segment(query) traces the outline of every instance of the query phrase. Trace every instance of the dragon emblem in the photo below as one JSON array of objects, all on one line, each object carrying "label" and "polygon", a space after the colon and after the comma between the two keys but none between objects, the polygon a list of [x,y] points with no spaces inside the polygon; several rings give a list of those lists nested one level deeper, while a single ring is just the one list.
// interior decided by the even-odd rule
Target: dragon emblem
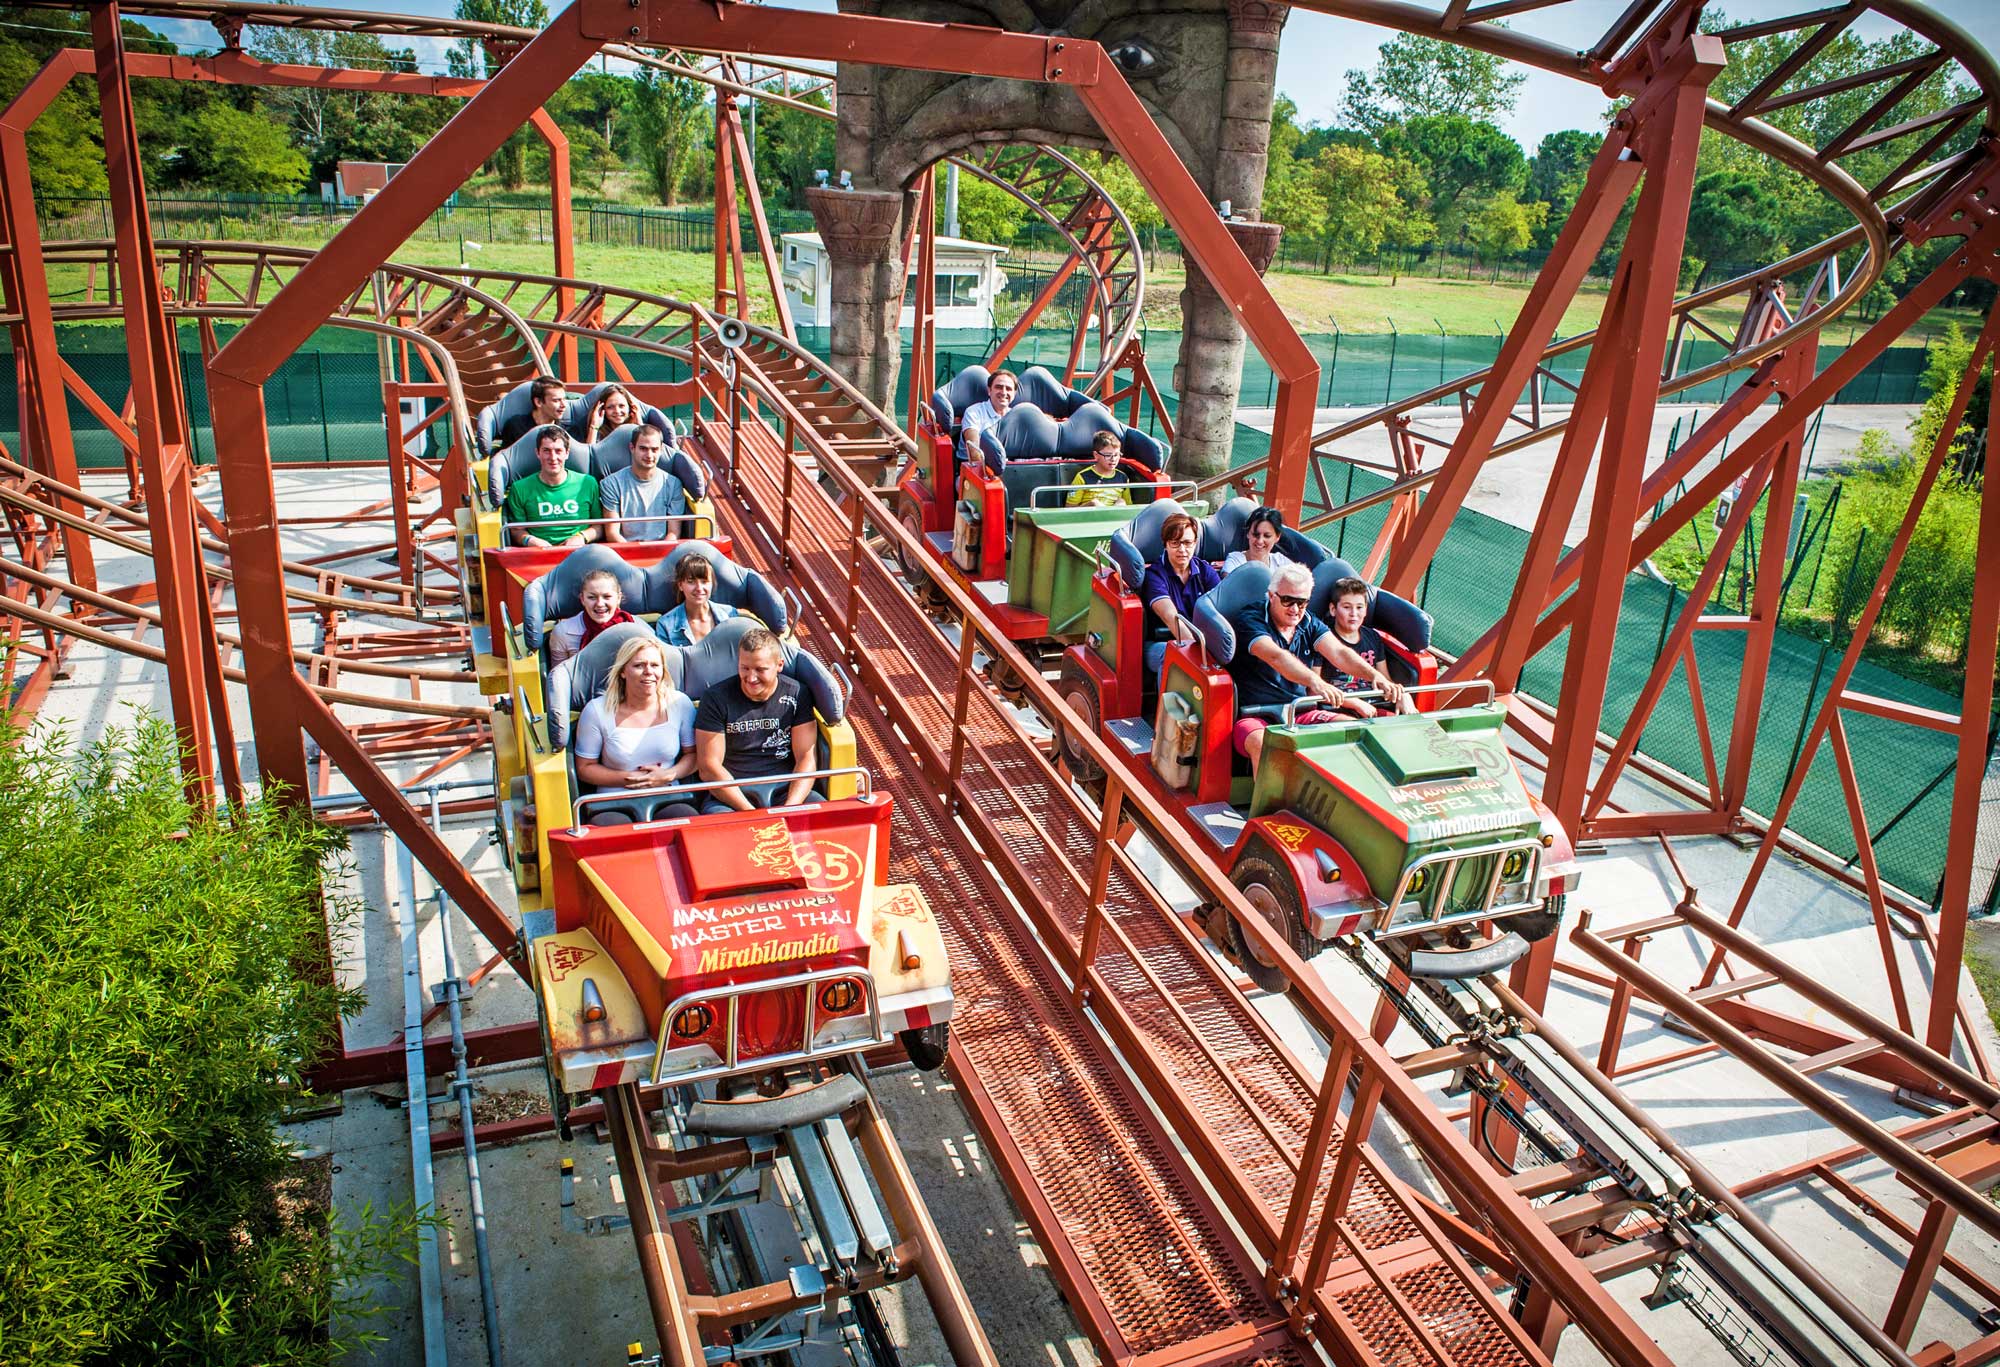
[{"label": "dragon emblem", "polygon": [[787,827],[783,822],[775,822],[757,829],[753,836],[754,843],[748,855],[750,862],[777,878],[788,879],[800,876],[797,851]]}]

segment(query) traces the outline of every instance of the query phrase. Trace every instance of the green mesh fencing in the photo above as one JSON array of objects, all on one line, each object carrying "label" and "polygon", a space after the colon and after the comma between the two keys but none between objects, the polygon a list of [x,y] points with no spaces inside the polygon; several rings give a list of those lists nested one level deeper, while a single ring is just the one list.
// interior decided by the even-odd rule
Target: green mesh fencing
[{"label": "green mesh fencing", "polygon": [[[1943,862],[1955,747],[1947,735],[1850,712],[1846,724],[1883,875],[1919,898],[1930,898]],[[283,465],[383,460],[386,440],[378,356],[368,350],[304,350],[289,359],[265,387],[273,457]],[[1435,640],[1447,652],[1461,652],[1506,611],[1529,534],[1482,513],[1460,511],[1417,595],[1435,620]],[[1318,401],[1324,406],[1375,405],[1491,363],[1501,339],[1403,336],[1309,337],[1327,372]],[[1803,721],[1823,698],[1839,649],[1780,629],[1767,676],[1745,802],[1752,811],[1771,813],[1792,768]],[[1615,734],[1627,719],[1684,594],[1636,574],[1627,579],[1602,724]],[[1699,780],[1707,771],[1684,673],[1677,667],[1640,741],[1641,754]],[[1695,648],[1717,767],[1725,766],[1743,646],[1740,632],[1697,632]],[[1848,859],[1856,848],[1830,755],[1821,747],[1788,823],[1804,837]],[[1885,352],[1840,393],[1839,403],[1915,402],[1926,352],[1918,346]],[[129,389],[128,358],[99,335],[88,348],[64,352],[81,377],[115,408]],[[1863,661],[1852,685],[1862,691],[1950,713],[1958,700]],[[69,411],[80,464],[87,468],[123,468],[122,447],[74,398]],[[198,461],[213,461],[214,447],[199,353],[184,333],[183,367]],[[1356,561],[1367,554],[1388,510],[1385,503],[1315,533],[1334,551]],[[988,355],[997,334],[960,330],[940,333],[937,346],[938,382]],[[1528,662],[1522,690],[1542,700],[1558,700],[1567,633]],[[1068,329],[1036,329],[1023,339],[1011,363],[1063,367],[1071,344]],[[1150,365],[1170,415],[1178,410],[1172,380],[1179,335],[1154,331],[1144,339]],[[1384,486],[1385,477],[1338,461],[1323,460],[1329,492],[1341,503]],[[669,382],[687,379],[688,367],[669,358],[627,350],[620,354],[636,380]],[[1275,397],[1268,370],[1253,353],[1246,362],[1242,402],[1253,408]],[[18,451],[17,394],[0,386],[0,435]],[[1239,425],[1236,464],[1263,456],[1269,437]],[[821,357],[828,353],[827,329],[805,328],[800,342]],[[1713,358],[1717,346],[1707,341],[1689,344],[1687,369]],[[1574,383],[1588,357],[1580,351],[1552,367]],[[1687,398],[1711,404],[1726,396],[1726,378]],[[1548,401],[1565,403],[1568,391],[1544,379]],[[596,373],[588,345],[580,358],[586,374]],[[1821,367],[1841,349],[1822,347]]]},{"label": "green mesh fencing", "polygon": [[[1956,751],[1952,736],[1851,711],[1844,719],[1883,877],[1922,900],[1932,898],[1943,862]],[[1416,597],[1434,619],[1434,642],[1452,655],[1464,651],[1507,610],[1530,533],[1474,510],[1457,514]],[[1842,647],[1782,629],[1777,631],[1763,691],[1745,798],[1747,808],[1767,815],[1775,810],[1813,713],[1823,701]],[[1608,734],[1622,731],[1687,595],[1641,574],[1626,578],[1601,725]],[[1742,632],[1700,630],[1692,638],[1716,767],[1726,769],[1744,644]],[[1639,741],[1640,754],[1703,783],[1707,769],[1684,666],[1676,666]],[[1822,744],[1788,820],[1791,829],[1843,859],[1852,860],[1857,847],[1829,747]],[[1957,711],[1958,699],[1863,660],[1852,679],[1854,690],[1949,713]],[[1313,534],[1337,553],[1358,561],[1371,547],[1388,509],[1384,503]],[[1569,635],[1566,631],[1530,660],[1521,679],[1522,692],[1549,703],[1558,700]],[[1334,495],[1344,501],[1386,486],[1386,477],[1328,460],[1323,464]],[[1801,559],[1817,553],[1814,546],[1802,545]]]}]

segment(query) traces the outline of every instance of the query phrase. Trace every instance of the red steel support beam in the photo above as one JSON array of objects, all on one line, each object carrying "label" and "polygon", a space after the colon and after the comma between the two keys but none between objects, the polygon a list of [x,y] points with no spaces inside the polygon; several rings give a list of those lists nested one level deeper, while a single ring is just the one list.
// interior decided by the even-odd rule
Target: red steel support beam
[{"label": "red steel support beam", "polygon": [[189,798],[205,804],[213,800],[214,756],[204,698],[206,672],[201,638],[206,577],[195,535],[190,453],[176,330],[164,309],[116,0],[92,9],[91,18],[109,194],[113,214],[139,456],[150,519],[170,709],[182,752],[182,765]]},{"label": "red steel support beam", "polygon": [[[1708,85],[1726,63],[1721,41],[1709,35],[1689,33],[1666,57],[1656,79],[1672,81],[1668,105],[1639,131],[1637,146],[1647,171],[1624,260],[1624,302],[1619,333],[1593,351],[1585,384],[1601,377],[1613,399],[1607,417],[1589,528],[1583,548],[1574,614],[1593,629],[1572,634],[1565,661],[1543,801],[1570,831],[1580,828],[1627,564],[1677,283]],[[1546,960],[1555,948],[1550,942],[1535,958]],[[1541,996],[1532,990],[1523,994],[1538,1007]]]},{"label": "red steel support beam", "polygon": [[1312,409],[1320,373],[1318,363],[1122,75],[1097,43],[1088,40],[858,15],[705,4],[698,0],[649,0],[637,9],[603,0],[580,0],[575,9],[585,31],[601,41],[667,45],[683,50],[802,59],[861,61],[902,68],[1071,86],[1179,235],[1183,248],[1226,301],[1278,381],[1267,500],[1296,519],[1302,502],[1310,455]]},{"label": "red steel support beam", "polygon": [[[1876,621],[1925,503],[1943,464],[1981,368],[2000,341],[2000,313],[1989,319],[1975,344],[1957,394],[1912,495],[1911,504],[1886,557],[1872,593],[1853,625],[1851,639],[1829,683],[1825,697],[1799,750],[1800,758],[1770,818],[1770,823],[1730,913],[1729,925],[1739,925],[1817,754]],[[1975,253],[2000,249],[2000,222],[1978,232],[1964,252],[1956,252],[1899,305],[1891,317],[1916,301],[1935,300],[1966,277],[1965,260]],[[1948,1047],[1963,929],[1962,922],[1947,961],[1941,946],[1931,1004],[1933,1026],[1942,1018],[1947,1032],[1945,1040],[1929,1039],[1932,1048]],[[1977,661],[1967,669],[1968,697],[1975,684],[1975,671],[1986,674],[1986,698],[1970,725],[1979,733],[1972,762],[1972,802],[1976,810],[1979,780],[1984,775],[1984,733],[1991,688],[1990,660],[1982,671]],[[1949,847],[1947,873],[1962,843],[1965,886],[1969,886],[1972,845],[1969,837]],[[1719,949],[1709,960],[1700,982],[1703,987],[1713,981],[1726,955]],[[1986,539],[1991,511],[1982,499],[1982,549],[1991,551],[1995,543]],[[1752,449],[1785,414],[1783,409],[1745,445]],[[1995,587],[1984,583],[1985,575],[1975,594],[1975,609]],[[1958,821],[1960,791],[1954,782],[1954,834],[1962,829]],[[1949,994],[1942,990],[1947,963],[1951,980]],[[1808,399],[1828,376],[1823,374],[1808,390]],[[1961,769],[1965,765],[1961,738]]]},{"label": "red steel support beam", "polygon": [[[87,67],[88,55],[70,48],[56,54],[0,114],[0,215],[4,215],[4,234],[10,250],[5,268],[9,306],[23,318],[12,330],[22,384],[20,412],[23,458],[62,484],[77,486],[79,479],[55,333],[26,140],[27,131],[73,76]],[[62,537],[72,579],[87,588],[96,588],[94,552],[87,535],[66,526]]]},{"label": "red steel support beam", "polygon": [[[914,258],[908,271],[917,278],[913,304],[913,334],[908,377],[906,431],[917,433],[920,421],[927,408],[927,396],[934,381],[936,313],[935,288],[935,169],[925,170],[912,219]],[[938,486],[941,493],[949,488],[950,470],[946,469]]]},{"label": "red steel support beam", "polygon": [[[1996,648],[2000,648],[2000,524],[2000,489],[1982,492],[1976,563],[1983,568],[1975,577],[1958,727],[1958,742],[1947,850],[1940,891],[1938,937],[1926,1040],[1932,1049],[1948,1053],[1952,1043],[1970,900],[1982,786],[1987,772],[1987,734],[1993,701]],[[2000,416],[2000,383],[1989,390],[1988,434]],[[1979,376],[1977,362],[1960,380],[1961,395],[1968,397]],[[1959,419],[1956,406],[1943,431],[1955,432]]]},{"label": "red steel support beam", "polygon": [[[1805,445],[1802,423],[1776,446],[1753,593],[1724,772],[1721,809],[1732,814],[1741,810],[1747,790],[1763,696],[1777,629],[1796,497]],[[1790,406],[1810,383],[1816,358],[1818,333],[1814,331],[1778,354],[1772,379],[1782,406]]]},{"label": "red steel support beam", "polygon": [[[286,784],[294,801],[309,793],[284,587],[278,567],[282,558],[262,385],[402,242],[599,46],[577,32],[573,10],[532,42],[480,90],[398,175],[223,348],[210,365],[209,387],[231,542],[239,567],[237,597],[244,638],[244,663],[257,704],[252,719],[260,767],[266,778]],[[461,868],[446,850],[440,862],[423,861],[441,883]],[[364,754],[351,757],[376,779],[381,773]],[[399,793],[378,806],[408,808]]]},{"label": "red steel support beam", "polygon": [[[555,276],[566,280],[576,278],[569,140],[545,108],[537,108],[529,119],[548,149],[550,164],[552,243]],[[559,332],[554,360],[559,376],[569,385],[578,381],[577,339],[573,333]],[[574,302],[574,290],[566,284],[557,288],[556,315],[567,319]]]},{"label": "red steel support beam", "polygon": [[[1575,205],[1476,398],[1470,418],[1461,429],[1417,513],[1409,535],[1396,550],[1381,586],[1414,600],[1416,586],[1435,555],[1495,441],[1499,438],[1525,385],[1538,383],[1541,357],[1641,174],[1640,162],[1630,153],[1634,122],[1642,112],[1635,108],[1621,112],[1593,161]],[[1563,443],[1566,452],[1577,428],[1574,419]]]}]

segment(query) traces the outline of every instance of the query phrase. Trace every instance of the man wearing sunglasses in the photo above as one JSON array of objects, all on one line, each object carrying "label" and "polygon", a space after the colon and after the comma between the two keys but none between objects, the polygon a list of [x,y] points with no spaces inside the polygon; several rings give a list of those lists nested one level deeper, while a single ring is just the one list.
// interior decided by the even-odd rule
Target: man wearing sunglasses
[{"label": "man wearing sunglasses", "polygon": [[1279,707],[1312,694],[1328,706],[1300,711],[1296,721],[1308,725],[1335,721],[1341,709],[1367,718],[1378,714],[1369,700],[1345,694],[1315,668],[1322,660],[1347,675],[1371,681],[1391,705],[1401,709],[1404,691],[1343,643],[1328,626],[1306,610],[1312,589],[1312,574],[1301,565],[1290,565],[1275,573],[1264,601],[1242,610],[1233,622],[1240,645],[1229,666],[1236,685],[1239,716],[1232,737],[1236,751],[1249,759],[1254,769],[1261,753],[1266,717],[1240,715],[1252,707]]}]

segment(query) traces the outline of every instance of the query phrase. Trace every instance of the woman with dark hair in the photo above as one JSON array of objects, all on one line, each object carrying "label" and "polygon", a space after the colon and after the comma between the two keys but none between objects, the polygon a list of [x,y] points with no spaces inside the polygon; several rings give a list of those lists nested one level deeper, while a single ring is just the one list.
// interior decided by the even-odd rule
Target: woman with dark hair
[{"label": "woman with dark hair", "polygon": [[623,386],[611,385],[599,399],[588,415],[584,440],[592,444],[621,426],[639,421],[642,408],[638,401]]},{"label": "woman with dark hair", "polygon": [[1157,636],[1145,646],[1145,665],[1149,677],[1158,677],[1170,640],[1192,642],[1195,638],[1191,620],[1194,601],[1216,586],[1221,580],[1215,568],[1196,554],[1201,532],[1192,516],[1177,512],[1166,517],[1161,525],[1162,551],[1148,567],[1139,594],[1153,620],[1148,623],[1150,636]]},{"label": "woman with dark hair", "polygon": [[660,618],[656,627],[656,634],[670,645],[692,646],[706,637],[719,622],[735,615],[736,608],[712,600],[716,576],[712,563],[704,555],[688,554],[676,565],[675,586],[682,602]]},{"label": "woman with dark hair", "polygon": [[1251,513],[1246,524],[1246,550],[1229,552],[1222,565],[1222,573],[1226,575],[1245,563],[1264,564],[1274,576],[1282,569],[1297,562],[1277,549],[1284,527],[1283,514],[1279,509],[1261,505]]}]

